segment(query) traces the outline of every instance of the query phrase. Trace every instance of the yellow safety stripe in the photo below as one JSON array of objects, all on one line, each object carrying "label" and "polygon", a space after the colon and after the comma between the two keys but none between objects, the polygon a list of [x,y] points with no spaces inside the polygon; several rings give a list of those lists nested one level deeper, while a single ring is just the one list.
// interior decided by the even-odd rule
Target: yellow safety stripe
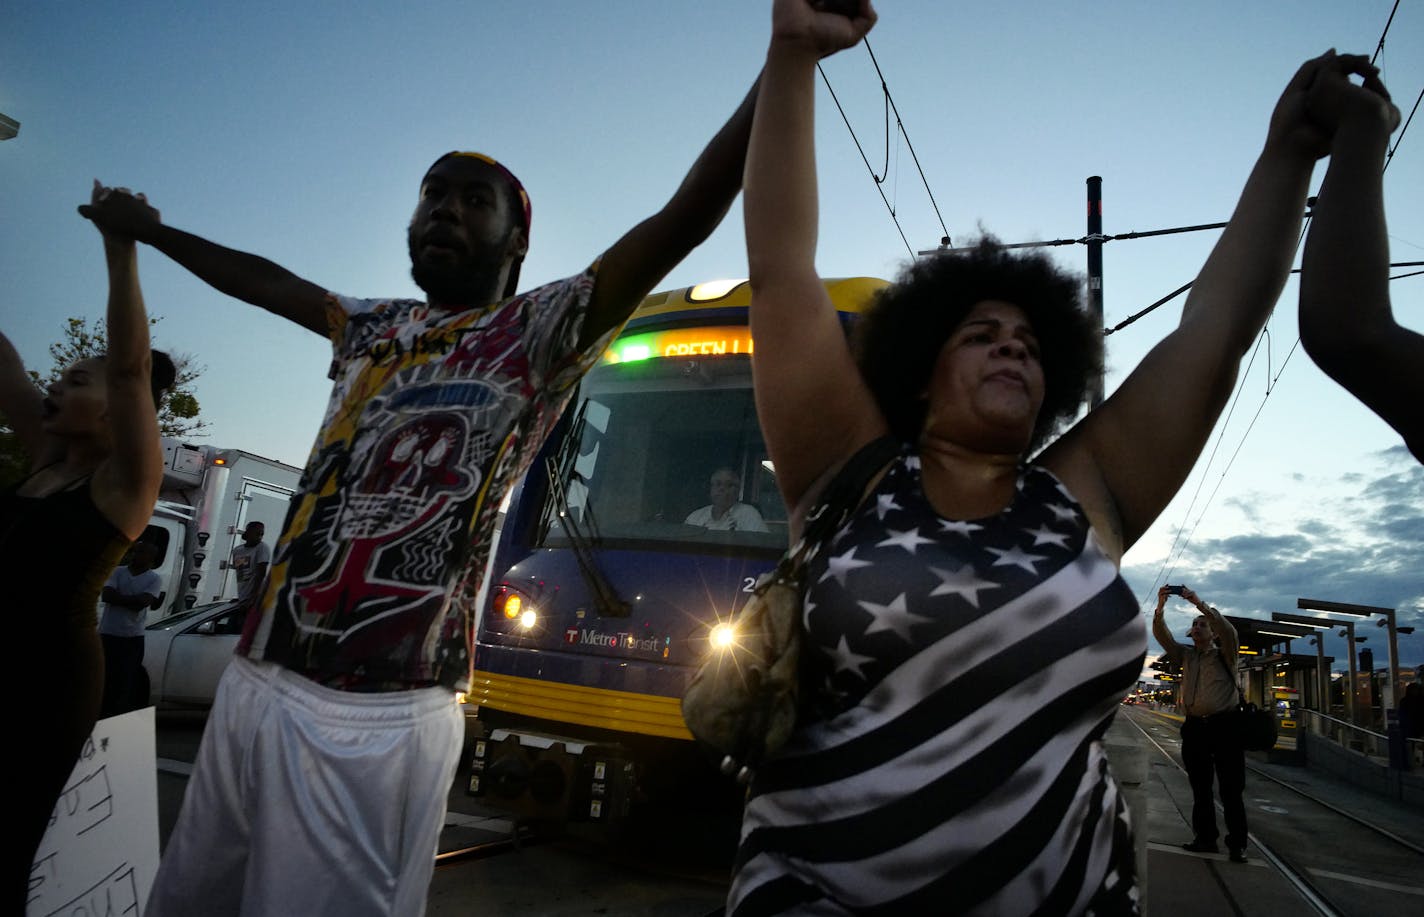
[{"label": "yellow safety stripe", "polygon": [[686,740],[693,739],[681,716],[680,699],[559,683],[475,670],[468,695],[469,703],[501,711],[553,721],[571,723],[610,730]]}]

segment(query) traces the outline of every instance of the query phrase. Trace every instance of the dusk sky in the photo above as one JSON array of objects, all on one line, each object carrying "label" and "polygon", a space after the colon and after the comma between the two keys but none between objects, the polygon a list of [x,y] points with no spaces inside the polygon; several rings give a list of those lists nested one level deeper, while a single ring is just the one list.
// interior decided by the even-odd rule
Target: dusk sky
[{"label": "dusk sky", "polygon": [[[142,0],[110,5],[7,0],[0,8],[0,112],[22,123],[19,136],[0,145],[0,323],[33,369],[49,369],[47,350],[69,315],[103,316],[105,281],[99,234],[75,212],[93,178],[145,192],[170,224],[272,259],[311,281],[352,296],[420,296],[409,276],[405,232],[424,168],[449,149],[482,149],[506,163],[530,189],[534,217],[523,288],[577,271],[668,197],[706,141],[734,109],[762,65],[769,28],[769,1],[494,0],[196,5]],[[1272,106],[1299,63],[1328,49],[1374,54],[1395,0],[1147,3],[1121,1],[982,4],[884,0],[870,42],[950,236],[959,244],[984,229],[1007,243],[1083,236],[1086,178],[1102,176],[1107,234],[1225,221],[1261,146]],[[1416,634],[1399,639],[1403,664],[1424,664],[1424,472],[1393,431],[1322,374],[1296,344],[1297,282],[1289,282],[1230,410],[1177,499],[1126,557],[1124,572],[1149,615],[1159,583],[1185,582],[1228,614],[1266,618],[1306,597],[1395,608]],[[329,348],[322,338],[212,290],[153,250],[141,251],[141,275],[159,346],[193,355],[206,369],[196,387],[212,443],[303,465],[327,401]],[[821,222],[819,267],[824,276],[894,276],[911,251],[934,248],[944,233],[905,143],[887,123],[878,77],[865,48],[826,61],[825,72],[898,214],[897,229],[825,87],[818,98]],[[1219,234],[1214,231],[1108,243],[1104,255],[1106,324],[1114,325],[1192,279]],[[1392,262],[1424,261],[1424,112],[1409,126],[1385,175]],[[1395,14],[1377,63],[1406,117],[1424,85],[1424,2],[1405,0]],[[739,204],[712,238],[667,277],[663,289],[747,272]],[[1181,297],[1108,338],[1109,392],[1180,317]],[[1424,275],[1390,284],[1397,320],[1424,332]],[[1049,249],[1064,267],[1085,271],[1083,245]],[[1384,630],[1360,630],[1384,666]],[[1175,602],[1168,625],[1184,635],[1188,606]],[[1344,640],[1331,635],[1325,649],[1344,668]]]}]

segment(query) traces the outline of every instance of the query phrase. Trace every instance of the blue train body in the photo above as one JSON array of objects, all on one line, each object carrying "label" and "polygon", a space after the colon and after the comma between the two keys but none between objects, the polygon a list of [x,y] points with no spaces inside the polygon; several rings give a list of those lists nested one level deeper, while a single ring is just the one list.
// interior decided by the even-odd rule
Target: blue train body
[{"label": "blue train body", "polygon": [[[512,496],[491,562],[478,629],[470,702],[478,705],[482,733],[474,745],[470,792],[521,815],[540,818],[610,820],[626,811],[630,800],[660,787],[679,786],[705,767],[681,718],[680,699],[716,624],[733,619],[758,575],[771,568],[786,545],[786,517],[757,422],[752,395],[746,283],[709,290],[709,285],[650,295],[586,379],[577,398]],[[689,516],[709,503],[709,479],[713,472],[739,479],[742,527],[714,529],[690,523]],[[833,301],[848,319],[884,281],[854,278],[826,282]]]}]

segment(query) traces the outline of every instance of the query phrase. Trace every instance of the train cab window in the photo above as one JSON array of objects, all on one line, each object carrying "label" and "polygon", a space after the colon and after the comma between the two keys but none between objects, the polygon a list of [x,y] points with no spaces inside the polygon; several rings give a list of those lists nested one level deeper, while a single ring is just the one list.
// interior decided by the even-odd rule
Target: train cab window
[{"label": "train cab window", "polygon": [[[543,511],[542,544],[557,546],[581,538],[600,543],[631,542],[687,546],[728,546],[781,551],[787,544],[786,518],[757,421],[751,385],[750,358],[744,354],[727,354],[697,359],[651,359],[598,366],[587,375],[568,435],[550,464],[553,473]],[[720,519],[710,525],[692,521],[707,518],[715,501]],[[725,508],[729,493],[737,507],[729,513]],[[714,476],[718,479],[718,495],[712,493]]]}]

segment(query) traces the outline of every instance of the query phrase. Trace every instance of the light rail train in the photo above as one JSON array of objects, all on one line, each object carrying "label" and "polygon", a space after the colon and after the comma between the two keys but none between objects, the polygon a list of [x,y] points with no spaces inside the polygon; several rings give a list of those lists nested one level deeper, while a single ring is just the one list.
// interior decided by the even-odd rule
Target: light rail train
[{"label": "light rail train", "polygon": [[[581,385],[581,389],[512,497],[492,555],[477,634],[474,677],[468,702],[478,706],[479,735],[473,743],[469,792],[498,807],[532,819],[615,821],[636,799],[683,799],[724,783],[684,726],[679,701],[717,623],[730,621],[759,575],[772,567],[787,544],[786,516],[756,417],[752,386],[748,283],[729,281],[655,293],[645,300]],[[695,512],[710,505],[710,479],[738,478],[741,525],[722,530],[691,523]],[[827,290],[847,327],[884,281],[862,277],[826,281]]]}]

